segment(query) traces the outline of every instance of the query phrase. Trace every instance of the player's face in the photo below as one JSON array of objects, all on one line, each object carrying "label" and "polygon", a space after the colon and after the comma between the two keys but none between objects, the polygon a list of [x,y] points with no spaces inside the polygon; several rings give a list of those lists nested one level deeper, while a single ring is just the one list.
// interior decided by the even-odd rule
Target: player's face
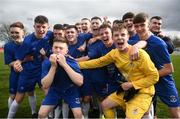
[{"label": "player's face", "polygon": [[113,42],[112,39],[112,33],[110,28],[102,28],[104,29],[100,29],[100,34],[102,42],[106,45],[107,45],[111,42]]},{"label": "player's face", "polygon": [[70,42],[75,42],[77,40],[77,36],[78,36],[77,32],[75,28],[70,28],[66,30],[65,35],[69,43]]},{"label": "player's face", "polygon": [[126,27],[128,31],[129,32],[133,32],[134,30],[133,18],[128,18],[124,20],[124,24]]},{"label": "player's face", "polygon": [[99,19],[93,19],[91,22],[91,27],[92,33],[94,31],[98,31],[100,26],[102,23]]},{"label": "player's face", "polygon": [[68,47],[66,43],[58,42],[54,42],[53,45],[52,49],[53,53],[58,54],[66,55],[68,51]]},{"label": "player's face", "polygon": [[35,33],[36,37],[40,39],[45,37],[46,34],[49,28],[49,24],[47,23],[43,24],[39,23],[35,23],[34,27],[35,31]]},{"label": "player's face", "polygon": [[91,30],[94,36],[95,34],[95,36],[99,35],[99,28],[102,23],[99,19],[93,19],[91,22]]},{"label": "player's face", "polygon": [[10,35],[12,39],[16,42],[22,42],[23,41],[24,33],[23,29],[22,29],[18,27],[11,27],[10,30]]},{"label": "player's face", "polygon": [[147,35],[149,31],[149,23],[147,19],[145,22],[139,23],[135,23],[134,25],[136,32],[142,40],[143,39],[147,36]]},{"label": "player's face", "polygon": [[121,31],[114,31],[113,34],[113,39],[117,49],[121,51],[125,50],[127,48],[128,44],[129,43],[127,43],[129,38],[128,31],[125,29],[121,29]]},{"label": "player's face", "polygon": [[82,28],[81,23],[80,25],[76,25],[78,32],[78,33],[82,33]]},{"label": "player's face", "polygon": [[90,21],[88,20],[82,20],[81,23],[83,33],[88,33],[90,30]]},{"label": "player's face", "polygon": [[56,38],[58,39],[65,36],[64,30],[53,29],[55,30],[53,30],[54,38]]},{"label": "player's face", "polygon": [[160,31],[162,24],[162,20],[152,19],[150,22],[150,30],[153,32],[160,32]]}]

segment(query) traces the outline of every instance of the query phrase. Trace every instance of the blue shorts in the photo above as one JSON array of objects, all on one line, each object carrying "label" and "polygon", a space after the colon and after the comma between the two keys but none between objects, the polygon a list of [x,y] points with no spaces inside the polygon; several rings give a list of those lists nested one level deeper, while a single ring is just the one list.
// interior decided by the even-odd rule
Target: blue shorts
[{"label": "blue shorts", "polygon": [[99,96],[102,97],[106,97],[113,93],[117,91],[117,86],[108,84],[101,85],[101,84],[94,83],[93,87],[94,86],[94,88],[93,88],[95,93]]},{"label": "blue shorts", "polygon": [[165,104],[169,106],[167,107],[179,107],[180,105],[179,97],[178,94],[175,84],[174,80],[171,78],[172,80],[164,78],[162,80],[161,77],[159,81],[155,86],[156,91],[155,96],[159,96],[159,97],[164,104],[165,102]]},{"label": "blue shorts", "polygon": [[80,88],[81,97],[82,96],[92,96],[92,90],[93,92],[92,87],[92,86],[89,75],[89,71],[87,70],[81,70],[83,74],[84,80],[83,79],[83,84]]},{"label": "blue shorts", "polygon": [[40,78],[36,80],[37,85],[38,83],[39,88],[43,87],[42,86],[41,82],[41,78]]},{"label": "blue shorts", "polygon": [[20,93],[30,92],[34,91],[37,81],[37,79],[41,78],[39,77],[34,77],[34,80],[33,78],[31,79],[28,78],[28,77],[20,75],[18,83],[18,86],[17,91]]},{"label": "blue shorts", "polygon": [[44,99],[42,103],[42,105],[53,105],[55,106],[59,104],[63,100],[71,107],[69,108],[74,108],[81,107],[80,104],[80,99],[79,90],[77,88],[73,87],[72,87],[68,89],[64,92],[60,91],[58,91],[58,89],[54,87],[51,87],[48,92],[48,93]]},{"label": "blue shorts", "polygon": [[11,72],[10,74],[9,81],[9,93],[12,94],[16,94],[18,85],[19,75],[19,74],[15,72]]}]

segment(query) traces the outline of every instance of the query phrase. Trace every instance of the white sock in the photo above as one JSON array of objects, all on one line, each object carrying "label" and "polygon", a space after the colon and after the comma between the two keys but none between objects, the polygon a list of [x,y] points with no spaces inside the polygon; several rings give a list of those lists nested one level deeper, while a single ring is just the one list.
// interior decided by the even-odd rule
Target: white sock
[{"label": "white sock", "polygon": [[54,110],[54,118],[59,118],[60,114],[62,110],[62,106],[57,106]]},{"label": "white sock", "polygon": [[82,106],[82,111],[85,119],[89,118],[88,117],[89,110],[90,106],[90,103],[84,103],[83,101]]},{"label": "white sock", "polygon": [[98,107],[99,111],[99,117],[102,117],[103,116],[103,112],[100,102],[98,103],[99,109]]},{"label": "white sock", "polygon": [[31,108],[32,114],[36,113],[36,96],[28,96],[29,104]]},{"label": "white sock", "polygon": [[8,107],[9,109],[11,105],[13,101],[13,100],[10,96],[8,99]]},{"label": "white sock", "polygon": [[19,105],[16,101],[17,100],[14,100],[11,105],[9,110],[7,118],[13,118],[15,115],[18,109]]},{"label": "white sock", "polygon": [[63,102],[62,107],[62,109],[63,119],[67,119],[69,115],[69,105]]},{"label": "white sock", "polygon": [[142,119],[154,119],[154,108],[152,103],[150,106],[150,107],[147,112],[143,115]]},{"label": "white sock", "polygon": [[53,111],[54,111],[53,109],[50,113],[49,111],[48,117],[54,118],[53,117]]}]

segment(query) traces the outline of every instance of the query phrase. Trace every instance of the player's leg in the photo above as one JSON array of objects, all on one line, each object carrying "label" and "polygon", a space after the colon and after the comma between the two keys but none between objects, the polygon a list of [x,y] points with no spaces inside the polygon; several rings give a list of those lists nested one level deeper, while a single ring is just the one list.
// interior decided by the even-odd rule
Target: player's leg
[{"label": "player's leg", "polygon": [[50,112],[54,109],[55,106],[53,105],[42,105],[39,110],[38,117],[39,118],[46,118]]},{"label": "player's leg", "polygon": [[136,94],[132,99],[127,102],[126,103],[126,110],[125,115],[126,113],[126,118],[130,118],[130,119],[132,118],[141,119],[143,116],[148,110],[151,104],[152,100],[152,96],[147,94]]},{"label": "player's leg", "polygon": [[11,118],[15,117],[15,115],[20,105],[20,104],[22,101],[24,97],[25,93],[21,93],[17,92],[16,96],[9,109],[8,115],[7,118]]},{"label": "player's leg", "polygon": [[9,95],[10,93],[8,100],[8,107],[9,109],[14,100],[17,92],[17,89],[19,76],[17,74],[12,77],[11,76],[10,74],[9,85]]},{"label": "player's leg", "polygon": [[82,111],[80,107],[75,107],[77,108],[71,108],[74,116],[76,119],[79,118],[77,119],[82,119],[83,117]]},{"label": "player's leg", "polygon": [[50,112],[54,109],[55,106],[57,106],[59,101],[61,101],[60,95],[56,88],[50,88],[47,94],[43,100],[42,104],[38,113],[38,117],[41,118],[46,118]]},{"label": "player's leg", "polygon": [[36,97],[34,91],[30,91],[32,92],[28,92],[28,96],[29,104],[31,108],[32,113],[32,117],[37,117],[36,108]]},{"label": "player's leg", "polygon": [[67,103],[72,110],[73,114],[75,118],[82,118],[83,116],[81,108],[80,98],[80,94],[79,89],[75,88],[77,87],[71,87],[73,88],[68,89],[64,95],[63,98],[65,103]]},{"label": "player's leg", "polygon": [[69,114],[69,105],[63,101],[62,104],[62,112],[63,118],[68,118]]},{"label": "player's leg", "polygon": [[[168,106],[169,108],[170,113],[172,118],[180,118],[180,102],[177,89],[176,88],[174,80],[170,80],[166,81],[166,80],[164,81],[163,79],[163,83],[161,86],[159,83],[160,86],[156,88],[156,92],[162,102]],[[162,85],[164,84],[168,84],[166,85]]]},{"label": "player's leg", "polygon": [[[117,93],[114,93],[112,94],[106,98],[102,101],[101,105],[105,118],[115,118],[116,117],[114,112],[114,108],[120,105],[121,103],[121,105],[125,103],[122,102],[125,102],[121,99],[123,99],[122,94],[118,95],[115,94]],[[125,106],[124,104],[123,106]]]}]

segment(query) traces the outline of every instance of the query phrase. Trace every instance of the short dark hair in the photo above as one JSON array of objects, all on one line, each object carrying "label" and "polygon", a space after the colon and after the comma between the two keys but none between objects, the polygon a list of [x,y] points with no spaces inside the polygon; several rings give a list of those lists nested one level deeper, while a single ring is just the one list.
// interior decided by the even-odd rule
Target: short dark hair
[{"label": "short dark hair", "polygon": [[142,13],[137,14],[134,18],[133,21],[134,25],[136,23],[141,23],[145,22],[148,18],[148,14],[142,12]]},{"label": "short dark hair", "polygon": [[35,23],[39,23],[44,24],[49,22],[47,17],[42,15],[39,15],[35,17],[34,21]]},{"label": "short dark hair", "polygon": [[63,25],[64,30],[66,30],[66,28],[70,25],[65,23]]},{"label": "short dark hair", "polygon": [[122,18],[123,21],[128,18],[134,18],[135,14],[131,12],[128,12],[124,14]]},{"label": "short dark hair", "polygon": [[60,30],[64,30],[64,28],[62,24],[55,24],[53,27],[53,29]]},{"label": "short dark hair", "polygon": [[122,24],[124,22],[121,20],[117,20],[117,19],[113,21],[113,24]]},{"label": "short dark hair", "polygon": [[80,21],[79,23],[78,21],[76,24],[75,22],[75,27],[77,25],[81,25]]},{"label": "short dark hair", "polygon": [[99,31],[101,29],[107,28],[111,29],[111,26],[107,24],[103,24],[99,27]]},{"label": "short dark hair", "polygon": [[82,18],[81,20],[88,20],[90,23],[90,19],[86,18]]},{"label": "short dark hair", "polygon": [[153,19],[162,20],[162,17],[158,16],[154,16],[149,19],[151,20]]},{"label": "short dark hair", "polygon": [[102,23],[102,19],[99,17],[95,16],[91,18],[91,21],[95,19],[99,19]]},{"label": "short dark hair", "polygon": [[10,29],[12,27],[17,27],[23,29],[24,29],[24,27],[23,23],[18,21],[19,22],[15,22],[10,25]]},{"label": "short dark hair", "polygon": [[77,27],[74,25],[69,25],[66,27],[66,31],[68,29],[73,28],[77,31],[78,31]]}]

